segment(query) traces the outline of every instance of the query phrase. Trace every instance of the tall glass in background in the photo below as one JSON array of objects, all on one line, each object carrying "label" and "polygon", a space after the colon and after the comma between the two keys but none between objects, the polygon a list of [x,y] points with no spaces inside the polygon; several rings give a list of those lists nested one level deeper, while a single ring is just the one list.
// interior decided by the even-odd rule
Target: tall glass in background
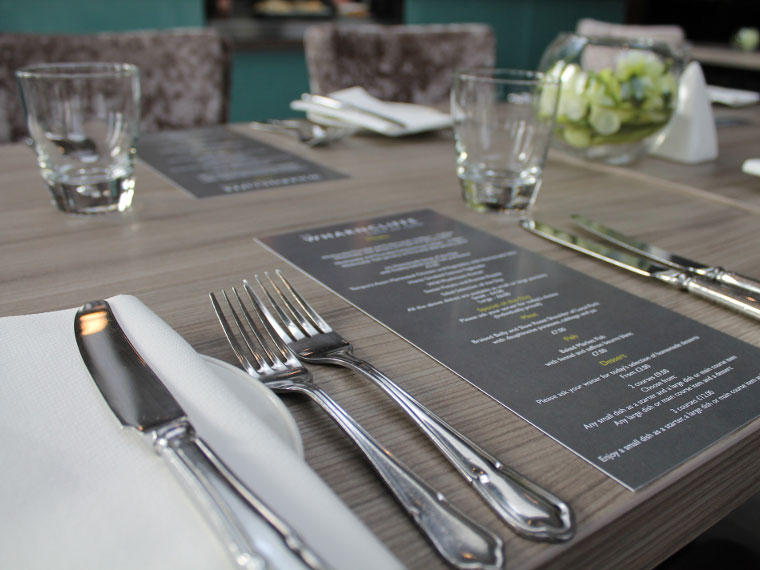
[{"label": "tall glass in background", "polygon": [[134,65],[119,63],[63,63],[31,65],[16,72],[28,126],[42,175],[51,194],[53,204],[62,211],[85,214],[127,210],[132,204],[135,185],[133,164],[140,116],[140,93],[139,70]]},{"label": "tall glass in background", "polygon": [[451,106],[457,156],[457,171],[466,205],[478,211],[511,212],[525,214],[535,201],[541,183],[542,173],[553,131],[560,85],[558,78],[550,78],[539,72],[503,69],[476,69],[460,71],[456,74],[452,91]]}]

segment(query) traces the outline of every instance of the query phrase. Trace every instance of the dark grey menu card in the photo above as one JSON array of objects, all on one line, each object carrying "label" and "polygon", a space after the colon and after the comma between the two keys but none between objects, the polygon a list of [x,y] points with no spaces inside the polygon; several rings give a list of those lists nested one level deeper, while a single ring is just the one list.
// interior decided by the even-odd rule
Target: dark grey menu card
[{"label": "dark grey menu card", "polygon": [[267,144],[219,126],[215,127],[177,131],[168,131],[142,135],[138,144],[138,157],[179,186],[199,198],[342,178],[347,176]]},{"label": "dark grey menu card", "polygon": [[630,489],[638,489],[760,415],[760,349],[462,223],[428,210],[421,211],[262,238],[258,241],[309,274],[365,312]]}]

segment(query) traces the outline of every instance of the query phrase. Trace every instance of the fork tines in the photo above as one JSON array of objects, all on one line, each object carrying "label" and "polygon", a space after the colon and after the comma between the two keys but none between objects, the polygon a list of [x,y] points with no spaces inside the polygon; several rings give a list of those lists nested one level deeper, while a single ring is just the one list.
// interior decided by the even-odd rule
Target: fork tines
[{"label": "fork tines", "polygon": [[[255,278],[258,284],[266,293],[280,320],[284,324],[294,341],[303,337],[304,333],[308,336],[320,333],[328,333],[334,331],[330,326],[316,311],[295,289],[279,269],[274,272],[282,283],[282,288],[272,278],[267,271],[263,274],[282,303],[279,303],[261,281],[257,274]],[[287,308],[287,312],[281,308],[281,304]],[[283,292],[283,286],[287,293]]]},{"label": "fork tines", "polygon": [[[256,315],[267,332],[267,338],[262,337],[253,318],[236,288],[231,287],[239,310],[236,310],[224,289],[222,294],[243,344],[239,342],[214,293],[209,293],[210,300],[227,339],[233,351],[243,367],[248,371],[260,374],[282,362],[296,359],[295,355],[271,328],[270,321],[273,317],[262,301],[246,281],[244,288]],[[247,355],[251,356],[255,361],[255,367]],[[269,347],[273,347],[277,354]]]}]

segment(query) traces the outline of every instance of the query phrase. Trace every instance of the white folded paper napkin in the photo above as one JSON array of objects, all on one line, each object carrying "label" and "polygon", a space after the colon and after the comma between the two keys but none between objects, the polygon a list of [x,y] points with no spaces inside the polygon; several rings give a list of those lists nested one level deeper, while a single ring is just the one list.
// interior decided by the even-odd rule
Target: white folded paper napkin
[{"label": "white folded paper napkin", "polygon": [[760,176],[760,159],[756,158],[751,158],[744,161],[742,165],[742,170],[744,173],[756,176]]},{"label": "white folded paper napkin", "polygon": [[357,86],[330,93],[330,97],[359,108],[375,112],[402,122],[407,126],[399,126],[376,117],[349,109],[332,109],[316,103],[302,100],[291,101],[290,107],[295,110],[306,112],[308,118],[314,122],[325,124],[343,123],[356,126],[385,135],[394,137],[451,127],[451,120],[449,115],[438,110],[424,105],[381,101],[368,93],[364,88]]},{"label": "white folded paper napkin", "polygon": [[[123,428],[99,392],[80,356],[74,334],[74,309],[48,313],[0,318],[0,427],[2,431],[0,493],[0,558],[5,569],[163,569],[173,568],[211,570],[237,567],[204,516],[169,468],[135,430]],[[202,357],[171,328],[134,296],[119,296],[109,300],[117,318],[134,345],[184,408],[199,434],[237,476],[294,527],[304,540],[334,568],[344,570],[402,568],[398,561],[302,460],[297,447],[269,429],[265,419],[252,412],[251,399],[272,397],[258,386],[246,395],[244,382],[235,388],[222,381],[214,365]]]},{"label": "white folded paper napkin", "polygon": [[760,102],[760,92],[739,89],[729,88],[721,86],[707,85],[707,91],[710,102],[732,107],[740,107],[752,105]]},{"label": "white folded paper napkin", "polygon": [[698,62],[690,62],[680,77],[678,101],[674,115],[663,133],[659,142],[650,152],[650,154],[679,162],[692,164],[715,159],[718,155],[717,131],[702,69]]}]

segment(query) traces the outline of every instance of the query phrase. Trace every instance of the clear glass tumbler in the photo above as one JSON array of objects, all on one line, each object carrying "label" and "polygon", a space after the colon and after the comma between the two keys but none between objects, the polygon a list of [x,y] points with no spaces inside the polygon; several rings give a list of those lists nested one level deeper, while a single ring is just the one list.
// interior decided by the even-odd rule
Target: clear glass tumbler
[{"label": "clear glass tumbler", "polygon": [[457,171],[466,205],[478,211],[492,211],[525,214],[535,201],[541,183],[542,173],[553,131],[559,91],[559,79],[546,76],[540,72],[505,69],[475,69],[461,71],[456,74],[452,91],[451,106],[457,156]]},{"label": "clear glass tumbler", "polygon": [[139,70],[135,65],[120,63],[62,63],[32,65],[16,71],[27,122],[41,172],[51,194],[53,204],[62,211],[84,214],[127,210],[132,204],[135,185],[133,162],[136,148],[140,115],[140,91]]}]

